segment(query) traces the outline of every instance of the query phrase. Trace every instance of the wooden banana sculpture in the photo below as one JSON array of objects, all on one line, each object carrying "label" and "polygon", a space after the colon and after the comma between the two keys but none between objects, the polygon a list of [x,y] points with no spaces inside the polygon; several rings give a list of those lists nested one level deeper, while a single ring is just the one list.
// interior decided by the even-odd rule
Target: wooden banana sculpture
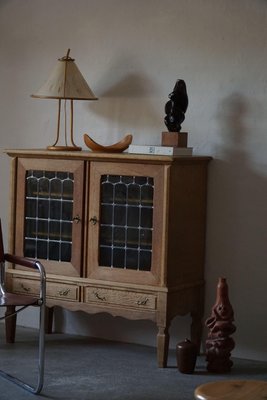
[{"label": "wooden banana sculpture", "polygon": [[94,141],[89,135],[85,134],[84,135],[84,141],[87,147],[93,151],[98,152],[113,152],[117,153],[122,152],[128,148],[131,143],[133,138],[131,134],[127,134],[122,140],[112,145],[106,146],[101,145]]}]

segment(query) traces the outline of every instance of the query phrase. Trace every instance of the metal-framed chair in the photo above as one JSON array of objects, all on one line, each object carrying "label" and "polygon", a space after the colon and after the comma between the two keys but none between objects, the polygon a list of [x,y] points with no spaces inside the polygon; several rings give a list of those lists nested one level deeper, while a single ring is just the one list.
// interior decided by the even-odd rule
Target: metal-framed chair
[{"label": "metal-framed chair", "polygon": [[[39,345],[38,354],[38,380],[35,387],[9,374],[2,370],[0,370],[0,376],[1,376],[18,385],[24,389],[34,394],[38,394],[42,391],[44,376],[44,367],[45,345],[45,315],[46,293],[46,276],[44,266],[38,261],[16,256],[8,253],[4,253],[1,223],[1,218],[0,221],[0,307],[6,307],[7,311],[4,316],[0,318],[0,320],[12,318],[16,318],[17,313],[22,311],[29,306],[39,307],[39,336],[38,341]],[[32,296],[16,294],[8,292],[5,287],[5,261],[10,263],[39,271],[40,277],[40,287],[39,296],[34,297]]]}]

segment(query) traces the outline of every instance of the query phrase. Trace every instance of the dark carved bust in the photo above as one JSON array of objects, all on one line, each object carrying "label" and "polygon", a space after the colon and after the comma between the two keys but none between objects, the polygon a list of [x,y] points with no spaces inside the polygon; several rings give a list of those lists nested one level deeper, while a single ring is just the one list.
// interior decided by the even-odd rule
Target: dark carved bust
[{"label": "dark carved bust", "polygon": [[170,132],[180,132],[181,128],[181,124],[185,118],[185,113],[187,109],[188,105],[188,99],[186,85],[184,80],[178,79],[172,92],[168,96],[170,100],[166,103],[165,107],[165,111],[166,115],[164,120],[165,124]]}]

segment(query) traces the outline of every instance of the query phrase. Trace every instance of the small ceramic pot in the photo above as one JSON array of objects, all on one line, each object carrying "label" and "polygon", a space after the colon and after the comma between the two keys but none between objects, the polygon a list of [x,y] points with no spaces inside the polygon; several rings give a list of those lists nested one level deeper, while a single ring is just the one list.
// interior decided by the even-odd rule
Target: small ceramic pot
[{"label": "small ceramic pot", "polygon": [[183,373],[188,374],[192,374],[194,371],[196,363],[197,355],[197,346],[188,339],[186,339],[186,340],[177,344],[176,348],[176,352],[177,366],[180,372]]}]

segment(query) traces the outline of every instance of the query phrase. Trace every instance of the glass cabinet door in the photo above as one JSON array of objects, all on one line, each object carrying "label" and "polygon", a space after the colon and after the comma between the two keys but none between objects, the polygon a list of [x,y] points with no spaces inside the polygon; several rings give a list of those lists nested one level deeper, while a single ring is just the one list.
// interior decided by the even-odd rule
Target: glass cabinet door
[{"label": "glass cabinet door", "polygon": [[84,166],[82,161],[39,160],[20,159],[18,165],[18,181],[19,189],[17,195],[17,225],[16,252],[26,257],[41,259],[48,272],[69,275],[80,275],[82,250],[83,186],[83,174]]},{"label": "glass cabinet door", "polygon": [[90,248],[89,252],[88,271],[89,276],[101,278],[105,277],[123,281],[134,279],[149,283],[155,283],[159,280],[157,264],[161,251],[161,228],[163,224],[163,188],[164,184],[163,177],[163,167],[159,166],[124,164],[104,164],[93,162],[91,166],[90,181],[89,244]]}]

